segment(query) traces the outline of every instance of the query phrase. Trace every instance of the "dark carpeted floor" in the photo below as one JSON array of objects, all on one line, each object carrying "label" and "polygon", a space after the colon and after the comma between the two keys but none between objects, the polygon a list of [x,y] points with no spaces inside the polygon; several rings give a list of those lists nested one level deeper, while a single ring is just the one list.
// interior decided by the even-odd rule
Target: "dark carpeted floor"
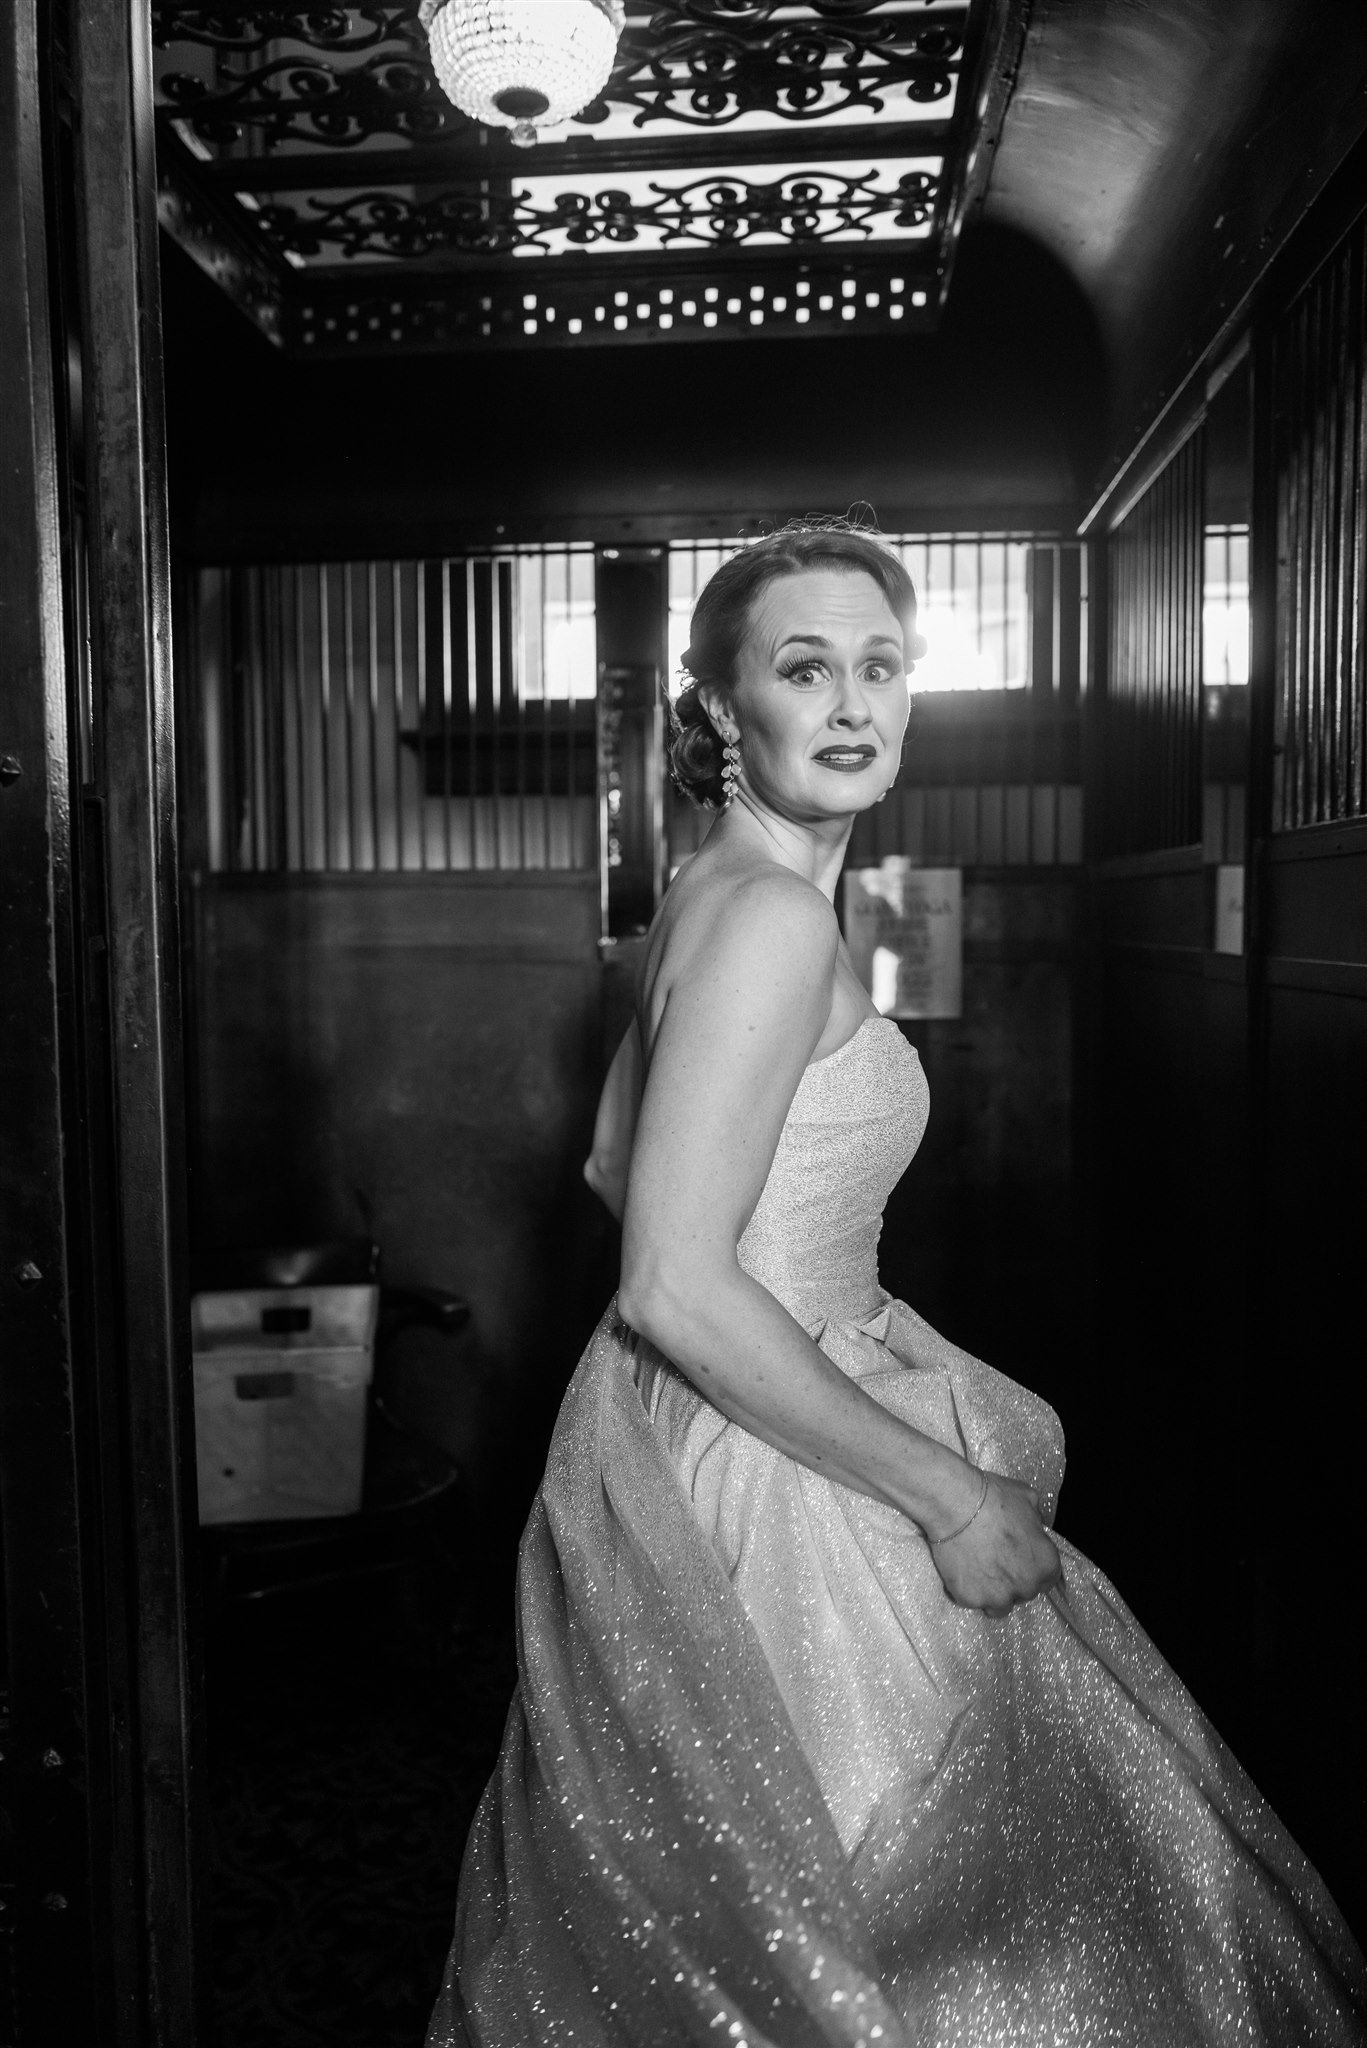
[{"label": "dark carpeted floor", "polygon": [[457,1595],[413,1603],[383,1579],[375,1588],[335,1587],[235,1605],[210,1617],[208,1706],[212,1828],[210,1909],[216,2048],[420,2048],[450,1938],[460,1856],[473,1810],[495,1759],[515,1675],[510,1624],[461,1616]]}]

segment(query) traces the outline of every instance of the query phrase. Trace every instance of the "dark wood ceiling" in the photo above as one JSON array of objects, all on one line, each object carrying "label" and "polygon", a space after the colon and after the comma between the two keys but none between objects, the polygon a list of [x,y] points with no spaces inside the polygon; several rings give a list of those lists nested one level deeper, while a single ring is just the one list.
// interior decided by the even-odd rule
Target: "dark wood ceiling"
[{"label": "dark wood ceiling", "polygon": [[630,0],[616,66],[600,100],[528,151],[459,114],[435,83],[415,0],[309,5],[282,0],[154,0],[162,225],[271,340],[299,357],[859,333],[930,331],[942,315],[960,222],[983,181],[1023,27],[1020,0]]},{"label": "dark wood ceiling", "polygon": [[1223,330],[1247,319],[1250,296],[1307,207],[1344,162],[1367,126],[1367,8],[1358,0],[1076,0],[1031,0],[1028,33],[997,143],[982,218],[1027,235],[1065,267],[1089,301],[1106,349],[1111,390],[1113,458],[1130,448]]}]

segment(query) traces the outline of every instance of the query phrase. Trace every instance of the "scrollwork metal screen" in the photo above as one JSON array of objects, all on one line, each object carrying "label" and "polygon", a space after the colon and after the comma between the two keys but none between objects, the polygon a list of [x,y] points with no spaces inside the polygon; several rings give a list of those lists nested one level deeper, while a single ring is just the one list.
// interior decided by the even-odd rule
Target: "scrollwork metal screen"
[{"label": "scrollwork metal screen", "polygon": [[367,0],[366,6],[298,6],[283,0],[151,0],[161,225],[279,347],[309,357],[395,352],[618,346],[665,338],[930,331],[941,313],[970,176],[994,138],[979,131],[1012,10],[991,0],[628,0],[616,62],[600,96],[568,121],[543,130],[531,156],[459,113],[437,84],[415,0]]},{"label": "scrollwork metal screen", "polygon": [[[968,8],[954,0],[681,0],[629,0],[629,20],[604,94],[565,125],[540,131],[552,143],[587,133],[610,143],[640,133],[672,135],[725,128],[748,134],[854,116],[874,128],[950,114],[963,57]],[[467,136],[473,124],[455,109],[435,81],[415,0],[371,0],[361,7],[311,7],[250,0],[226,9],[190,0],[154,0],[151,13],[161,107],[202,147],[230,156],[262,154],[268,146],[359,149],[377,139],[425,145]]]},{"label": "scrollwork metal screen", "polygon": [[591,549],[522,549],[465,559],[209,568],[197,576],[194,677],[205,863],[211,871],[419,872],[484,868],[590,869],[596,864],[596,659]]},{"label": "scrollwork metal screen", "polygon": [[1192,433],[1111,534],[1109,546],[1109,656],[1104,718],[1104,795],[1099,837],[1105,855],[1128,855],[1194,845],[1202,840],[1202,704],[1205,543],[1202,433]]},{"label": "scrollwork metal screen", "polygon": [[1367,815],[1367,222],[1360,220],[1284,317],[1276,336],[1278,555],[1274,828],[1284,830]]}]

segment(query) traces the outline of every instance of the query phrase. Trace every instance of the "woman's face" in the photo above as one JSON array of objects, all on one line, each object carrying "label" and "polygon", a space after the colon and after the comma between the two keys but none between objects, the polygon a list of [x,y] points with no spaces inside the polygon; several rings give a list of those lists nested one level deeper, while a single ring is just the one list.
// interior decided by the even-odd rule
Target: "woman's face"
[{"label": "woman's face", "polygon": [[740,732],[740,784],[763,803],[796,820],[814,822],[865,810],[889,789],[897,773],[909,707],[903,628],[877,583],[866,573],[822,568],[774,579],[756,598],[740,652],[734,689],[719,707],[719,722]]}]

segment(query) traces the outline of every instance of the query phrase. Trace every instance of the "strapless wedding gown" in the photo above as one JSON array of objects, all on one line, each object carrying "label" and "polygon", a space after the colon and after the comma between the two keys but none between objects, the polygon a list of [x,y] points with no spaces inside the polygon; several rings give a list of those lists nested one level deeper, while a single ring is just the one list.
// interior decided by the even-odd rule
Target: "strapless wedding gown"
[{"label": "strapless wedding gown", "polygon": [[[1054,2044],[1272,2044],[1308,2048],[1367,2039],[1367,1969],[1324,1885],[1102,1574],[1062,1538],[1063,1586],[995,1621],[949,1602],[920,1531],[899,1514],[815,1475],[728,1421],[609,1308],[569,1387],[520,1553],[520,1674],[498,1768],[477,1811],[461,1876],[456,1936],[428,2047],[573,2048],[1054,2048]],[[1064,1467],[1062,1431],[1047,1404],[947,1341],[877,1283],[881,1207],[921,1139],[928,1097],[916,1053],[890,1020],[875,1019],[803,1076],[739,1257],[843,1370],[886,1408],[985,1467],[1032,1481],[1052,1514]]]}]

